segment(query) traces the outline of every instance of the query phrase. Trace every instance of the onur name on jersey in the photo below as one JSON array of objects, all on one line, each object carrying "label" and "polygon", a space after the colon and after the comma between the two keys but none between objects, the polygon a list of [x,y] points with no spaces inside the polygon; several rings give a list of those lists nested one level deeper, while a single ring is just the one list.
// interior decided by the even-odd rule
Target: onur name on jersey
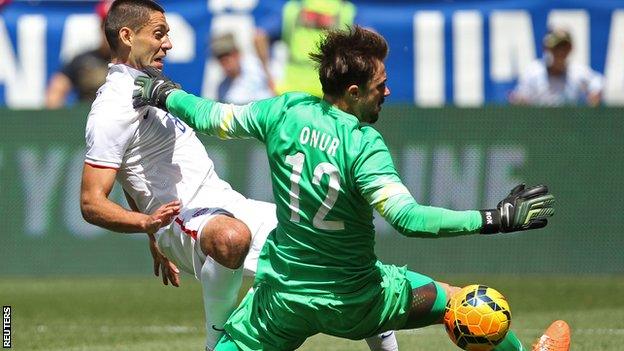
[{"label": "onur name on jersey", "polygon": [[318,130],[312,129],[306,126],[307,127],[303,127],[299,135],[299,140],[302,145],[308,145],[321,151],[325,152],[331,156],[335,156],[337,148],[340,144],[340,140],[336,137],[323,132],[319,132]]}]

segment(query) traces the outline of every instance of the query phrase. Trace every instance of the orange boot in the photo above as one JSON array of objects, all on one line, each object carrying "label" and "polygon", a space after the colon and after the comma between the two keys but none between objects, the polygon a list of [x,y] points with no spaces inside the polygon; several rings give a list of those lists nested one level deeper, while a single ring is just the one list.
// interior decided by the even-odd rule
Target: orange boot
[{"label": "orange boot", "polygon": [[557,320],[551,324],[533,346],[533,351],[568,351],[570,347],[570,336],[571,334],[569,325],[564,320]]}]

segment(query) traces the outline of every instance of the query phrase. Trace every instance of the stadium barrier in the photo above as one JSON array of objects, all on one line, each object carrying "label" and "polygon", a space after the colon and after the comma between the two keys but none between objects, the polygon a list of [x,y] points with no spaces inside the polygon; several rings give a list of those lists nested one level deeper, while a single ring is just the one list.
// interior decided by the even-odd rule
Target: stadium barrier
[{"label": "stadium barrier", "polygon": [[[437,240],[413,239],[400,236],[382,220],[377,221],[377,252],[381,259],[390,263],[407,264],[414,270],[429,273],[495,273],[624,274],[624,245],[621,184],[624,165],[624,108],[561,108],[551,109],[494,107],[474,109],[443,108],[421,109],[410,106],[386,106],[376,127],[382,132],[393,154],[394,161],[405,183],[419,202],[457,209],[491,208],[518,182],[547,184],[557,197],[556,214],[547,228],[537,231],[488,237],[474,236]],[[145,236],[110,233],[85,223],[79,211],[79,190],[84,151],[84,129],[87,106],[72,109],[53,111],[24,111],[0,110],[3,131],[0,141],[0,214],[4,221],[0,227],[0,275],[81,274],[133,274],[150,272],[151,265]],[[201,136],[219,174],[245,195],[258,199],[272,200],[264,147],[255,140],[227,141]],[[123,204],[123,194],[117,188],[111,196]]]}]

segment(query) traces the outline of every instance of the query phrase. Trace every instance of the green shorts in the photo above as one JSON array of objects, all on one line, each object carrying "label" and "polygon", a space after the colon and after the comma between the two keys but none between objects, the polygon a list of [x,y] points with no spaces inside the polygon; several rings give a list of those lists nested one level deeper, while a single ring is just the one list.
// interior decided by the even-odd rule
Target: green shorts
[{"label": "green shorts", "polygon": [[[384,265],[379,262],[376,266],[382,278],[380,282],[350,294],[309,294],[289,293],[277,291],[267,284],[259,284],[253,292],[247,295],[239,307],[233,312],[225,326],[227,334],[217,346],[216,351],[233,350],[232,339],[241,350],[292,350],[298,348],[309,336],[322,333],[355,340],[359,340],[385,331],[402,329],[406,324],[412,301],[411,290],[434,282],[430,277],[409,271],[404,267]],[[438,294],[430,315],[423,318],[422,325],[432,324],[443,312],[446,301],[444,290],[436,284]]]}]

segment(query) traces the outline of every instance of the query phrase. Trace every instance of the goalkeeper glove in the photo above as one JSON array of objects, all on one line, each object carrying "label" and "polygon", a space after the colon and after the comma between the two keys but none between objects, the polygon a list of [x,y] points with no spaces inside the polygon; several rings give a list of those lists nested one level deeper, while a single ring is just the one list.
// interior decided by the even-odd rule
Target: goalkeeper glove
[{"label": "goalkeeper glove", "polygon": [[481,230],[481,234],[491,234],[500,232],[504,233],[518,231],[541,228],[547,226],[547,218],[552,216],[554,212],[553,206],[555,201],[554,196],[550,194],[547,187],[543,185],[534,186],[526,189],[524,184],[520,184],[514,188],[506,198],[499,202],[496,209],[486,210],[480,211],[483,219],[483,226]]},{"label": "goalkeeper glove", "polygon": [[181,89],[181,86],[163,75],[161,71],[152,67],[147,67],[143,70],[148,76],[140,76],[135,79],[135,84],[136,88],[133,92],[133,105],[135,108],[147,105],[153,106],[161,109],[167,111],[166,100],[169,94],[175,90]]}]

